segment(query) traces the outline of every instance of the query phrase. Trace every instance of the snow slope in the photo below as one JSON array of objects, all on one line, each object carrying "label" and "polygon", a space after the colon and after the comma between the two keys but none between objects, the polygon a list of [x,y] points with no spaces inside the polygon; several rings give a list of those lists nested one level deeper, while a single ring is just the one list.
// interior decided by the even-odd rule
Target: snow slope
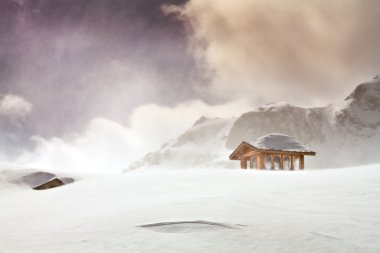
[{"label": "snow slope", "polygon": [[238,166],[227,161],[229,154],[243,141],[251,143],[263,136],[273,133],[279,133],[291,136],[317,153],[316,157],[306,159],[306,168],[344,167],[364,164],[379,163],[380,159],[378,148],[380,141],[380,79],[375,79],[357,86],[355,90],[343,101],[323,107],[307,108],[291,105],[287,103],[277,103],[269,104],[255,108],[236,119],[212,119],[202,118],[196,124],[177,139],[167,144],[163,149],[150,153],[130,166],[129,169],[143,168],[160,166],[167,168],[171,167],[182,168],[189,164],[193,167],[216,167],[223,166],[229,168],[234,168]]},{"label": "snow slope", "polygon": [[213,167],[217,167],[221,166],[226,167],[236,167],[234,163],[225,158],[232,152],[224,146],[229,131],[235,119],[208,118],[202,117],[196,121],[192,127],[176,139],[164,144],[160,150],[149,153],[139,160],[131,164],[126,171],[143,167],[158,168],[176,168],[181,169],[186,168]]},{"label": "snow slope", "polygon": [[312,170],[299,172],[207,169],[197,170],[138,170],[127,173],[87,177],[72,184],[44,191],[34,191],[8,181],[16,171],[7,173],[6,177],[0,173],[0,253],[28,253],[137,252],[171,253],[194,252],[216,253],[229,252],[249,253],[254,252],[310,252],[357,252],[376,253],[380,251],[380,164],[355,168]]}]

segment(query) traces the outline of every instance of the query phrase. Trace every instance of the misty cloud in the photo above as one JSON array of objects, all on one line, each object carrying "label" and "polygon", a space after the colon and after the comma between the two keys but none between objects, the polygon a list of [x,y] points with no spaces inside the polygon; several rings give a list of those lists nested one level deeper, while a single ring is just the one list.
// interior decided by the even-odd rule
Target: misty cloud
[{"label": "misty cloud", "polygon": [[258,0],[247,1],[243,0],[192,0],[182,6],[164,5],[163,10],[169,15],[174,13],[187,23],[195,56],[198,60],[199,68],[203,69],[206,76],[211,77],[209,85],[197,87],[200,93],[204,92],[209,96],[215,96],[227,100],[237,97],[247,97],[259,103],[285,100],[294,103],[307,105],[324,104],[345,96],[358,82],[368,79],[380,71],[380,2],[372,0],[341,0],[328,2],[320,0],[309,1],[293,0],[276,1]]},{"label": "misty cloud", "polygon": [[16,119],[24,117],[31,112],[33,106],[27,101],[23,98],[19,96],[10,94],[4,96],[0,96],[0,116],[3,116]]},{"label": "misty cloud", "polygon": [[178,136],[192,125],[200,116],[215,117],[230,117],[237,116],[249,109],[251,105],[246,101],[242,100],[231,103],[215,105],[210,105],[199,100],[191,100],[177,105],[173,107],[161,106],[154,104],[148,104],[137,108],[133,111],[129,120],[130,124],[126,126],[120,123],[104,118],[95,118],[90,121],[83,133],[72,133],[64,137],[45,138],[37,136],[33,137],[36,148],[32,151],[26,151],[13,163],[17,165],[44,169],[62,171],[97,173],[112,172],[119,172],[126,168],[132,162],[140,158],[147,153],[160,148],[162,144]]}]

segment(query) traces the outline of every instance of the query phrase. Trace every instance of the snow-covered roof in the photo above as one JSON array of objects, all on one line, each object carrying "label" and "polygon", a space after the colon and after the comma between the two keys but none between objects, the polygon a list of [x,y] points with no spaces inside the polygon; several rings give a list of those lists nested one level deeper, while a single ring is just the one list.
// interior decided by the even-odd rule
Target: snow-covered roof
[{"label": "snow-covered roof", "polygon": [[273,133],[266,135],[259,138],[252,143],[250,144],[259,149],[267,149],[278,150],[287,151],[306,152],[310,152],[310,150],[305,146],[301,143],[292,137],[287,135],[276,133]]},{"label": "snow-covered roof", "polygon": [[230,156],[229,156],[231,160],[239,160],[239,154],[245,153],[256,149],[260,151],[270,150],[275,151],[297,152],[301,153],[305,155],[315,155],[315,152],[311,150],[301,143],[292,137],[287,135],[276,133],[272,133],[261,137],[257,139],[253,142],[249,143],[243,141],[233,152]]},{"label": "snow-covered roof", "polygon": [[54,179],[56,176],[55,174],[44,172],[34,172],[36,173],[31,173],[22,177],[21,180],[21,182],[27,185],[32,188],[38,187],[39,186]]}]

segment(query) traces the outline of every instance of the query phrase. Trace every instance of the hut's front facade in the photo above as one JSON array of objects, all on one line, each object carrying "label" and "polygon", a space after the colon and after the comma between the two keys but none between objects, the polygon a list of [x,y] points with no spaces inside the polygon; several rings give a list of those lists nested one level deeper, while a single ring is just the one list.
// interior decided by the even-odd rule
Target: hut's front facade
[{"label": "hut's front facade", "polygon": [[269,134],[258,139],[253,143],[242,142],[229,157],[232,160],[240,160],[240,167],[243,169],[247,169],[249,164],[249,168],[277,170],[294,170],[296,169],[303,170],[305,167],[304,155],[308,155],[315,156],[316,153],[310,150],[290,136],[281,134]]}]

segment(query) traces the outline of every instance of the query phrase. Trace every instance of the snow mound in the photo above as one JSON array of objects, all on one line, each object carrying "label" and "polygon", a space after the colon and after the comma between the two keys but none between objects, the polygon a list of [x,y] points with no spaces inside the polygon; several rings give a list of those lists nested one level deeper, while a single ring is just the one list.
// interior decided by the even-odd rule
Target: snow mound
[{"label": "snow mound", "polygon": [[222,230],[227,229],[235,229],[235,227],[225,224],[206,221],[198,220],[200,221],[185,221],[169,222],[165,222],[149,224],[138,226],[140,227],[149,229],[156,232],[167,233],[181,233],[204,232],[209,232]]},{"label": "snow mound", "polygon": [[273,133],[261,137],[252,143],[253,146],[260,149],[267,149],[280,150],[289,151],[306,152],[310,152],[310,150],[294,138],[290,136],[282,134],[277,133]]}]

